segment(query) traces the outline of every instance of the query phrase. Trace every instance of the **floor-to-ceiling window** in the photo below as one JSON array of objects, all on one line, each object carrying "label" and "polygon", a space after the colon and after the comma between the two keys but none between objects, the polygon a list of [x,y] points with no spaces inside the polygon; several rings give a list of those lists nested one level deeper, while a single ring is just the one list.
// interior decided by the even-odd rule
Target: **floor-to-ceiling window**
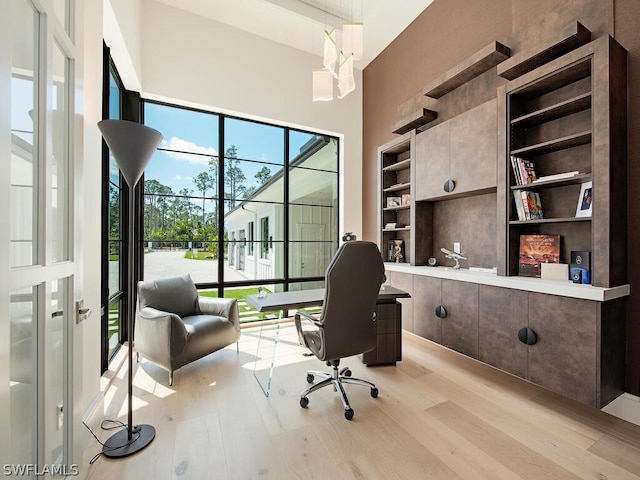
[{"label": "floor-to-ceiling window", "polygon": [[326,267],[338,245],[338,138],[326,135],[214,113],[147,101],[144,105],[144,123],[160,131],[164,138],[146,170],[144,180],[144,279],[151,279],[184,273],[190,274],[203,293],[239,297],[243,322],[262,318],[244,304],[244,297],[257,291],[258,286],[274,291],[321,287]]},{"label": "floor-to-ceiling window", "polygon": [[[102,276],[101,355],[101,367],[104,372],[108,367],[108,362],[123,342],[123,321],[125,297],[122,272],[126,271],[123,263],[125,256],[124,233],[125,223],[122,218],[126,189],[119,168],[112,155],[105,154],[103,158],[103,177],[105,181],[103,188],[103,234],[102,257],[103,272]],[[109,55],[109,49],[105,47],[104,58],[104,87],[103,118],[118,119],[122,118],[122,102],[124,89],[117,71]]]}]

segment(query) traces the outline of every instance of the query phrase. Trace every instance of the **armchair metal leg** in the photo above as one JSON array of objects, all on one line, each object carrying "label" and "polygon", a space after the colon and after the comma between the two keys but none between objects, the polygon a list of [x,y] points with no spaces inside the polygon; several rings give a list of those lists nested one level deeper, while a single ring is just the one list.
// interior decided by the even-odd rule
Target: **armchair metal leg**
[{"label": "armchair metal leg", "polygon": [[172,386],[173,382],[173,372],[169,372],[169,386]]}]

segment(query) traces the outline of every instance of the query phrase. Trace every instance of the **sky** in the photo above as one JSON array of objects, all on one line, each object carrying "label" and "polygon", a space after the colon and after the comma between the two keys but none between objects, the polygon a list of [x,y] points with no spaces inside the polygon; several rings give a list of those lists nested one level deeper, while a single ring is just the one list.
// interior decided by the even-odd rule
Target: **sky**
[{"label": "sky", "polygon": [[[145,180],[154,179],[171,188],[175,194],[185,188],[192,190],[194,194],[199,195],[193,180],[201,171],[207,171],[209,159],[218,154],[218,132],[220,119],[217,115],[147,102],[145,106],[145,124],[159,131],[164,137],[159,147],[195,153],[203,155],[158,151],[151,160],[145,171]],[[284,128],[227,117],[225,121],[225,150],[232,145],[236,146],[238,158],[270,163],[268,167],[274,175],[284,163]],[[253,175],[265,165],[261,163],[240,162],[246,177],[245,183],[247,187],[260,185]],[[312,135],[307,133],[293,132],[291,136],[290,147],[293,156]]]}]

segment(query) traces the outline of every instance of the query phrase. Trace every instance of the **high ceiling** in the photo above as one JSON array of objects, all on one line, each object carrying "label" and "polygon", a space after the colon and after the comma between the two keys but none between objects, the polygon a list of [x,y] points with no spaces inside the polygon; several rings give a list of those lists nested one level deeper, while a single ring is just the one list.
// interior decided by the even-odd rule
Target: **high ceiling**
[{"label": "high ceiling", "polygon": [[243,0],[155,0],[155,1],[205,17],[289,46],[321,56],[323,46],[322,42],[324,26],[337,26],[348,21],[364,23],[364,57],[355,63],[355,67],[362,69],[369,63],[422,12],[434,0]]}]

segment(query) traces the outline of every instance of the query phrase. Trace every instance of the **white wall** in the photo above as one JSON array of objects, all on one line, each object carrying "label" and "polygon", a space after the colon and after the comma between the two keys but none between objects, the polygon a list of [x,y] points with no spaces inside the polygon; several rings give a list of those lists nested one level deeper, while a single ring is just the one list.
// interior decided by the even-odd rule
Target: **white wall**
[{"label": "white wall", "polygon": [[[321,58],[247,33],[212,20],[205,19],[151,0],[142,0],[141,23],[141,71],[138,76],[142,81],[142,95],[147,98],[157,99],[200,108],[309,129],[341,137],[341,184],[340,199],[344,209],[341,218],[340,232],[352,231],[360,236],[362,223],[361,216],[362,194],[361,178],[362,166],[362,71],[356,71],[356,90],[343,99],[337,99],[331,102],[311,102],[312,69],[321,68]],[[122,34],[127,44],[135,45],[135,41],[127,39],[130,32],[122,30]],[[116,15],[125,13],[114,8]]]}]

